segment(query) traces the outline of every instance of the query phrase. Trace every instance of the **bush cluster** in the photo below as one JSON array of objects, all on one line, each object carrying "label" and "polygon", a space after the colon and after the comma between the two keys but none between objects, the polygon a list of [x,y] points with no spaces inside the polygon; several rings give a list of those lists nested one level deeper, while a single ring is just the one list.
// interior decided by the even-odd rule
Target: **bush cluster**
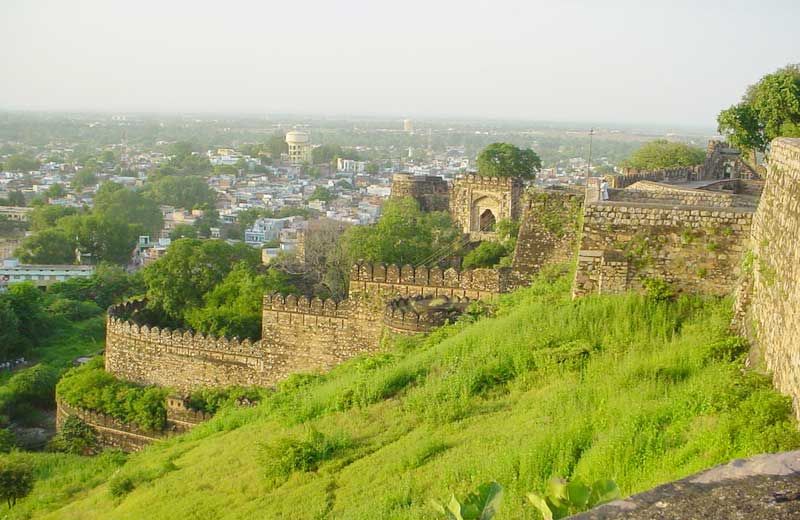
[{"label": "bush cluster", "polygon": [[154,387],[144,387],[120,380],[104,370],[102,358],[96,358],[85,365],[68,371],[58,383],[56,390],[57,397],[70,405],[106,414],[126,423],[132,423],[147,431],[161,431],[166,423],[166,409],[165,400],[169,389]]}]

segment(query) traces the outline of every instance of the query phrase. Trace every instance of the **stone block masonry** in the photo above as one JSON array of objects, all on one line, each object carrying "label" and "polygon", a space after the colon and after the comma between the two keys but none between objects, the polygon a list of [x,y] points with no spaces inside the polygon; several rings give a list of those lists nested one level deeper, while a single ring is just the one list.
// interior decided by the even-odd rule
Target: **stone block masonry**
[{"label": "stone block masonry", "polygon": [[[351,273],[350,298],[340,302],[303,297],[270,295],[264,297],[263,308],[262,340],[255,342],[213,337],[133,323],[129,317],[146,305],[144,301],[131,302],[108,309],[105,363],[106,370],[124,379],[142,384],[154,384],[186,391],[205,386],[215,387],[235,385],[271,386],[292,373],[327,370],[349,358],[378,350],[386,326],[385,317],[387,305],[393,298],[416,296],[445,296],[454,300],[491,298],[509,289],[510,269],[491,269],[459,270],[376,264],[356,264]],[[427,317],[417,321],[417,332],[428,330]]]},{"label": "stone block masonry", "polygon": [[774,377],[774,383],[779,390],[792,397],[796,413],[800,419],[800,139],[778,138],[770,146],[769,169],[760,204],[753,219],[751,249],[746,258],[744,280],[737,296],[737,325],[754,343],[753,357],[763,359]]},{"label": "stone block masonry", "polygon": [[736,286],[740,272],[741,258],[750,231],[753,212],[752,208],[726,208],[679,206],[665,206],[624,202],[605,201],[586,204],[583,217],[583,230],[573,291],[574,296],[620,293],[629,290],[641,290],[645,281],[649,279],[665,280],[677,291],[721,295],[730,294]]},{"label": "stone block masonry", "polygon": [[133,425],[125,423],[108,415],[72,406],[58,399],[56,414],[56,426],[59,431],[68,417],[76,417],[92,428],[95,433],[98,444],[105,448],[114,448],[129,452],[138,451],[152,442],[185,432],[204,421],[210,419],[211,415],[185,409],[182,405],[176,405],[175,400],[169,400],[167,408],[167,424],[165,430],[158,432],[144,431]]},{"label": "stone block masonry", "polygon": [[547,265],[569,262],[574,259],[577,246],[584,195],[562,190],[531,190],[526,195],[523,204],[523,213],[512,262],[512,274],[515,287],[527,285],[533,275]]}]

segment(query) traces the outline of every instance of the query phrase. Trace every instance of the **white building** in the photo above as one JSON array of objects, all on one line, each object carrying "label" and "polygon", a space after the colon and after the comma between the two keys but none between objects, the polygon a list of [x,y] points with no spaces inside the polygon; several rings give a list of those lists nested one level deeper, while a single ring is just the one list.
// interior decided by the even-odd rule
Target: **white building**
[{"label": "white building", "polygon": [[77,277],[87,277],[93,275],[96,267],[89,265],[55,265],[33,264],[21,264],[15,259],[8,259],[3,261],[2,267],[0,267],[0,291],[5,291],[10,284],[25,282],[30,282],[39,287],[46,287],[54,283]]},{"label": "white building", "polygon": [[301,131],[291,131],[286,134],[285,139],[288,146],[288,151],[289,159],[292,164],[299,164],[311,162],[311,144],[309,134]]}]

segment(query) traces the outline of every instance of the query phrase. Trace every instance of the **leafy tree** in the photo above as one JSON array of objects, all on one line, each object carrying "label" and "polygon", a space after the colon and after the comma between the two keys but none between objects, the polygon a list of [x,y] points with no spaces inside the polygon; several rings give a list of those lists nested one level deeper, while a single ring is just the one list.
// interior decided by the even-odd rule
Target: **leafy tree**
[{"label": "leafy tree", "polygon": [[18,319],[18,329],[21,336],[34,344],[39,343],[41,339],[47,336],[50,331],[47,325],[48,319],[44,307],[44,294],[30,282],[14,283],[8,289],[7,296]]},{"label": "leafy tree", "polygon": [[33,487],[33,471],[29,466],[25,465],[18,461],[13,461],[9,459],[0,459],[0,499],[5,500],[9,509],[16,504],[17,500],[25,497],[29,494]]},{"label": "leafy tree", "polygon": [[8,298],[0,296],[0,361],[4,361],[13,357],[21,353],[24,342],[19,332],[19,320]]},{"label": "leafy tree", "polygon": [[203,178],[191,176],[190,177],[166,176],[148,184],[147,192],[157,203],[188,209],[213,206],[215,201],[215,192],[211,189]]},{"label": "leafy tree", "polygon": [[119,184],[111,182],[105,182],[100,187],[95,198],[94,213],[100,215],[120,220],[128,224],[139,224],[152,236],[156,235],[163,225],[163,216],[156,202],[137,191],[126,188]]},{"label": "leafy tree", "polygon": [[121,266],[102,262],[97,265],[94,275],[87,277],[77,277],[53,284],[47,289],[47,296],[56,297],[76,301],[90,301],[95,303],[103,309],[127,297],[144,293],[145,287],[141,274],[128,274]]},{"label": "leafy tree", "polygon": [[40,162],[31,157],[19,154],[15,154],[8,158],[4,164],[5,169],[9,171],[28,172],[38,170],[40,166]]},{"label": "leafy tree", "polygon": [[71,182],[71,184],[74,189],[79,190],[96,185],[97,183],[97,177],[95,171],[89,167],[85,167],[73,175]]},{"label": "leafy tree", "polygon": [[311,151],[312,164],[327,164],[333,162],[337,157],[341,157],[343,152],[340,146],[332,144],[315,147]]},{"label": "leafy tree", "polygon": [[285,136],[281,133],[277,133],[270,137],[270,138],[266,144],[266,147],[269,153],[273,160],[280,160],[281,154],[288,153],[288,145],[285,140]]},{"label": "leafy tree", "polygon": [[59,220],[59,227],[70,237],[76,237],[81,252],[90,254],[95,261],[105,261],[125,265],[130,259],[132,251],[135,246],[140,235],[146,233],[145,227],[137,224],[131,224],[118,215],[96,212],[91,214],[70,216]]},{"label": "leafy tree", "polygon": [[239,263],[223,280],[203,297],[203,307],[191,308],[187,311],[186,322],[194,329],[201,332],[218,336],[258,339],[261,334],[262,299],[264,294],[273,292],[288,293],[297,293],[297,289],[291,284],[290,276],[276,269],[268,269],[266,274],[258,275],[251,266],[245,263]]},{"label": "leafy tree", "polygon": [[351,260],[363,259],[367,261],[403,264],[417,264],[423,262],[434,262],[454,252],[455,244],[460,235],[446,212],[433,212],[427,213],[420,211],[418,204],[412,198],[390,199],[383,205],[383,213],[378,222],[370,226],[355,226],[348,229],[343,238],[345,246]]},{"label": "leafy tree", "polygon": [[374,174],[378,174],[380,170],[380,167],[378,163],[374,162],[369,162],[365,167],[365,172],[372,175]]},{"label": "leafy tree", "polygon": [[514,145],[507,143],[493,143],[482,150],[477,159],[478,171],[479,175],[493,177],[520,177],[526,179],[533,179],[542,166],[540,157],[531,149],[521,149]]},{"label": "leafy tree", "polygon": [[49,228],[41,231],[29,237],[25,238],[21,246],[15,253],[23,263],[40,264],[70,264],[74,262],[75,258],[75,248],[77,244],[76,240],[67,234],[64,230],[55,228]]},{"label": "leafy tree", "polygon": [[182,238],[198,238],[198,232],[196,227],[192,225],[186,224],[178,224],[171,230],[169,236],[171,240],[176,240]]},{"label": "leafy tree", "polygon": [[326,202],[330,202],[334,197],[333,193],[327,188],[322,186],[317,186],[312,194],[308,200],[320,200]]},{"label": "leafy tree", "polygon": [[203,296],[221,282],[238,262],[243,261],[248,265],[254,267],[260,263],[260,256],[258,251],[244,244],[230,245],[220,240],[187,239],[178,240],[172,243],[164,256],[144,270],[144,277],[150,307],[165,314],[169,320],[180,322],[189,309],[203,306]]},{"label": "leafy tree", "polygon": [[64,422],[55,436],[50,442],[48,448],[53,451],[63,452],[80,455],[91,455],[97,450],[98,446],[96,433],[91,427],[78,418],[70,415]]},{"label": "leafy tree", "polygon": [[725,135],[730,143],[735,147],[752,152],[765,151],[771,140],[779,136],[792,137],[800,137],[800,64],[792,64],[765,76],[757,83],[748,87],[740,102],[720,112],[717,119],[720,132]]},{"label": "leafy tree", "polygon": [[40,231],[54,227],[59,219],[68,216],[78,214],[78,208],[48,204],[35,207],[29,216],[29,220],[32,231]]},{"label": "leafy tree", "polygon": [[16,441],[16,437],[13,432],[8,429],[4,428],[0,428],[0,454],[7,453],[11,452],[17,445]]},{"label": "leafy tree", "polygon": [[645,144],[632,153],[630,157],[622,163],[622,167],[643,171],[692,166],[702,164],[705,158],[705,151],[699,148],[682,143],[672,142],[665,140],[655,140]]},{"label": "leafy tree", "polygon": [[46,192],[46,195],[50,198],[58,198],[62,197],[67,193],[63,185],[57,183],[50,186]]},{"label": "leafy tree", "polygon": [[9,193],[8,197],[7,202],[9,206],[24,207],[26,206],[26,202],[24,194],[20,190],[16,190]]}]

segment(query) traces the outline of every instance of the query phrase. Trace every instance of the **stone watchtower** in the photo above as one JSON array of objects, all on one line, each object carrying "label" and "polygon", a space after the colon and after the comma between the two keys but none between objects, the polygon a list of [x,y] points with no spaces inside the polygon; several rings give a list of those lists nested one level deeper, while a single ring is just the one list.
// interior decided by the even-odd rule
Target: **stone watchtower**
[{"label": "stone watchtower", "polygon": [[450,197],[450,211],[454,220],[464,233],[469,235],[472,241],[495,238],[495,222],[505,219],[520,220],[522,209],[521,200],[524,186],[522,180],[518,178],[500,177],[484,177],[477,175],[466,175],[455,180]]},{"label": "stone watchtower", "polygon": [[436,176],[416,176],[404,173],[399,173],[394,175],[391,190],[391,197],[396,198],[411,197],[417,202],[422,211],[447,211],[449,207],[449,187],[447,183],[443,178]]}]

